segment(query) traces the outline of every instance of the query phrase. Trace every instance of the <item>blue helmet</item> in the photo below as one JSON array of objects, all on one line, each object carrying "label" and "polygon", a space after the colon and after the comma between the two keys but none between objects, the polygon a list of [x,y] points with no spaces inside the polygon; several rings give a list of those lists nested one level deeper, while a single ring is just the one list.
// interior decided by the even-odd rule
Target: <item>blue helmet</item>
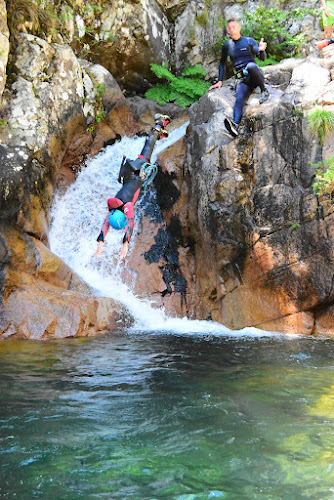
[{"label": "blue helmet", "polygon": [[115,229],[121,229],[125,228],[127,224],[127,220],[125,215],[122,211],[115,209],[116,210],[111,210],[109,216],[109,222],[111,226]]}]

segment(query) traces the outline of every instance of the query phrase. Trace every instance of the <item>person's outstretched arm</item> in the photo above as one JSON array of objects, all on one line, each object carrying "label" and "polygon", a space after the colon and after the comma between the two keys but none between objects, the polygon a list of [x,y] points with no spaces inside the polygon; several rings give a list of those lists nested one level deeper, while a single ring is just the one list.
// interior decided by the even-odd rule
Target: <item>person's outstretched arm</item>
[{"label": "person's outstretched arm", "polygon": [[128,250],[129,244],[127,240],[123,243],[119,256],[119,257],[122,262],[125,258],[128,252]]},{"label": "person's outstretched arm", "polygon": [[326,0],[321,0],[321,4],[324,11],[325,15],[329,17],[330,15],[330,13],[328,7],[326,5]]},{"label": "person's outstretched arm", "polygon": [[98,243],[98,246],[95,255],[96,258],[102,253],[103,249],[103,245],[105,237],[108,231],[110,226],[109,221],[109,212],[110,214],[109,210],[106,216],[100,233],[97,239]]},{"label": "person's outstretched arm", "polygon": [[225,64],[227,59],[228,53],[228,49],[227,42],[223,45],[222,50],[221,57],[219,67],[219,71],[218,82],[210,87],[209,90],[211,90],[215,88],[221,88],[223,80]]},{"label": "person's outstretched arm", "polygon": [[103,246],[104,242],[103,241],[99,241],[98,244],[97,249],[95,255],[96,259],[101,254],[103,250]]}]

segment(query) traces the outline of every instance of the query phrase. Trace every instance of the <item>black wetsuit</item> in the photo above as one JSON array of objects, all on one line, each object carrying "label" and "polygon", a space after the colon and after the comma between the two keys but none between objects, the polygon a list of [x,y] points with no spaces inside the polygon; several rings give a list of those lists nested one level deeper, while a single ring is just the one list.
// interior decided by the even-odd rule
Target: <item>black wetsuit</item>
[{"label": "black wetsuit", "polygon": [[259,47],[256,41],[250,37],[241,36],[238,40],[231,39],[225,43],[222,48],[222,52],[219,67],[219,81],[223,81],[224,71],[224,67],[228,56],[230,56],[232,64],[236,72],[236,76],[240,80],[236,90],[236,100],[234,108],[234,123],[239,124],[242,114],[242,108],[245,100],[249,92],[253,91],[259,85],[262,91],[265,90],[263,73],[255,62],[255,56],[265,61],[266,55],[265,51],[259,51]]},{"label": "black wetsuit", "polygon": [[[118,181],[123,184],[122,188],[118,191],[115,197],[108,199],[108,212],[106,216],[100,233],[96,241],[103,241],[109,229],[109,212],[113,209],[118,209],[124,212],[127,219],[126,231],[123,240],[129,242],[134,228],[134,206],[138,198],[143,181],[140,177],[140,171],[143,164],[149,162],[156,142],[162,136],[163,126],[157,123],[152,129],[139,156],[136,160],[127,160],[123,162],[119,172]],[[166,121],[163,125],[168,124]]]}]

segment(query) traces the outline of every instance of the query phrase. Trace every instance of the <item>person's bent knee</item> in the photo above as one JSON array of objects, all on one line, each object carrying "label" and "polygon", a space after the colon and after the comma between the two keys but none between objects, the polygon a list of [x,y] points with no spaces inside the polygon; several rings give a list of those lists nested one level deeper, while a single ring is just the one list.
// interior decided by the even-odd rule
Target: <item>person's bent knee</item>
[{"label": "person's bent knee", "polygon": [[247,64],[246,68],[249,73],[257,73],[255,74],[261,73],[261,71],[258,65],[254,62],[251,62]]}]

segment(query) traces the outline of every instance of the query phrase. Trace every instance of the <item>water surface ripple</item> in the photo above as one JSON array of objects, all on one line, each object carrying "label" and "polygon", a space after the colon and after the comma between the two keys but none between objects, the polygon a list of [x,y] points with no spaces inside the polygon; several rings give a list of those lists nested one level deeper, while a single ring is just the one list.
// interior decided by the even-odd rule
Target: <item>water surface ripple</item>
[{"label": "water surface ripple", "polygon": [[8,340],[0,344],[0,498],[42,499],[149,499],[196,500],[220,497],[226,499],[334,499],[334,420],[333,343],[330,339],[266,337],[262,338],[171,334],[167,332],[138,331],[129,333],[124,331],[95,338],[61,340],[42,343]]}]

